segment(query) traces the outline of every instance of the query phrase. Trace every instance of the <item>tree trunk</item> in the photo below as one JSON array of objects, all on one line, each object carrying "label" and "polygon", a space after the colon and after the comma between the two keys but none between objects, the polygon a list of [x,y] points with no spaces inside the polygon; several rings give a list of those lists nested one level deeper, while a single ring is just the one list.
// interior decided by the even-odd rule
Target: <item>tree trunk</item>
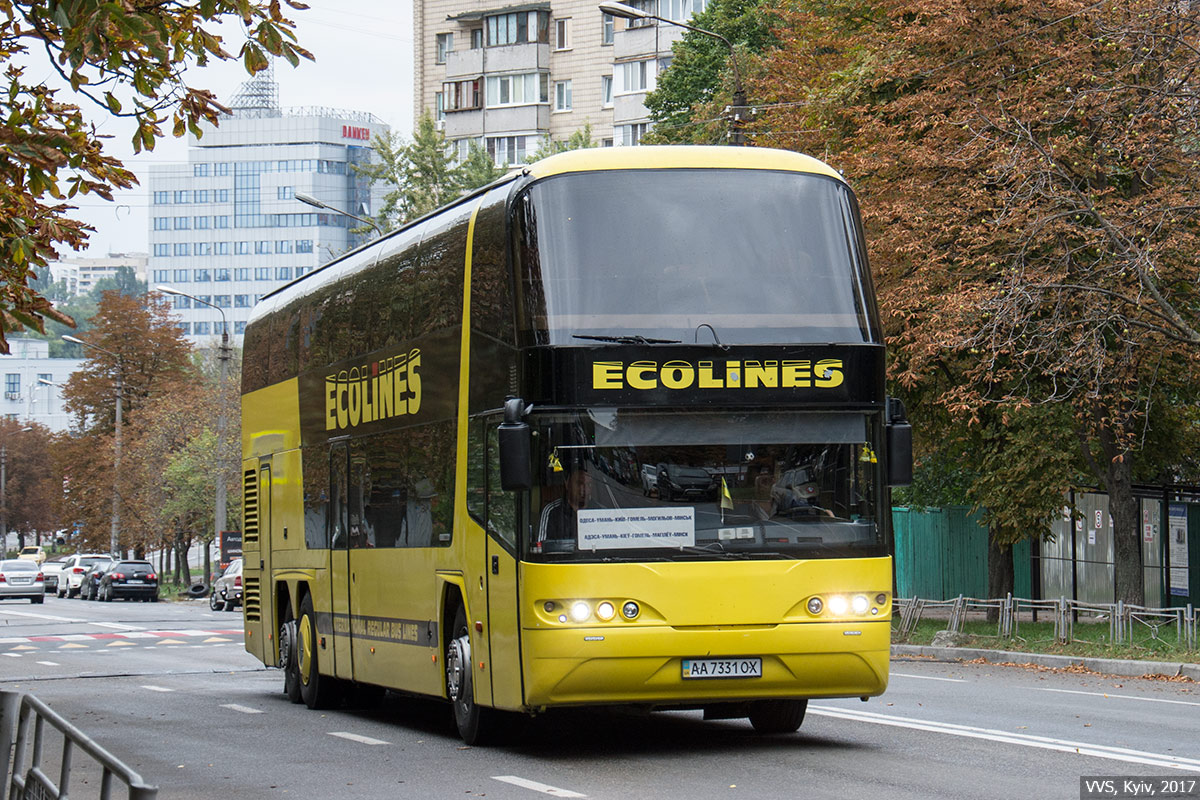
[{"label": "tree trunk", "polygon": [[1142,555],[1139,532],[1138,503],[1132,489],[1132,467],[1129,455],[1110,461],[1106,472],[1105,487],[1109,497],[1109,510],[1112,520],[1114,544],[1114,598],[1127,604],[1144,605],[1144,589]]},{"label": "tree trunk", "polygon": [[[1003,599],[1015,590],[1015,572],[1013,560],[1013,549],[1011,545],[998,543],[999,531],[989,526],[988,545],[988,587],[987,598],[992,599]],[[999,608],[988,608],[987,621],[991,624],[999,621]]]}]

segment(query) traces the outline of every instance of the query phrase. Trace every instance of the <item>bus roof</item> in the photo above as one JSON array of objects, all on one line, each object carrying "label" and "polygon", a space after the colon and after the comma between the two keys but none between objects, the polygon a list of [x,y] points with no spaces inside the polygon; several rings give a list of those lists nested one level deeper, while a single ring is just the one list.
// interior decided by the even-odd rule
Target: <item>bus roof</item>
[{"label": "bus roof", "polygon": [[844,183],[843,177],[828,165],[813,157],[790,151],[754,147],[665,145],[660,146],[614,147],[581,149],[558,154],[541,160],[526,168],[525,174],[535,179],[564,173],[615,169],[726,168],[753,169],[805,172],[831,177]]}]

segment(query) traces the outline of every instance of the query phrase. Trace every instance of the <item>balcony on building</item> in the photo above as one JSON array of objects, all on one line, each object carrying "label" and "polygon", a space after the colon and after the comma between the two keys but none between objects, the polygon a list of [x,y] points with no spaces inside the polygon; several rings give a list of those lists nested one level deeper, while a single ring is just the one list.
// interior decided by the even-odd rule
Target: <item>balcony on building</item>
[{"label": "balcony on building", "polygon": [[532,104],[446,113],[444,132],[447,139],[452,140],[471,137],[524,134],[536,131],[541,132],[548,131],[551,111],[549,103]]},{"label": "balcony on building", "polygon": [[637,93],[616,95],[613,99],[613,123],[617,125],[625,123],[649,120],[649,112],[644,103],[646,92]]},{"label": "balcony on building", "polygon": [[629,27],[613,34],[613,59],[617,61],[651,57],[659,55],[669,55],[675,42],[681,39],[686,30],[678,26],[661,23]]}]

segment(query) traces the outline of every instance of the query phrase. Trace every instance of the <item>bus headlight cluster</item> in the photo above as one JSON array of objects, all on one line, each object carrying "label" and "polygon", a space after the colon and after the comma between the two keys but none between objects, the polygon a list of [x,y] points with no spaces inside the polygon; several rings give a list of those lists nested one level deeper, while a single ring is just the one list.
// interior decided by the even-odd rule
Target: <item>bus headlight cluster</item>
[{"label": "bus headlight cluster", "polygon": [[[616,618],[618,606],[615,602],[607,600],[596,601],[575,600],[566,602],[546,601],[541,604],[546,614],[553,616],[561,623],[583,623],[593,619],[603,622],[609,622]],[[641,609],[637,602],[630,600],[623,603],[620,607],[620,614],[627,620],[633,620],[639,616]]]},{"label": "bus headlight cluster", "polygon": [[827,611],[832,617],[845,617],[878,616],[887,605],[888,595],[882,592],[874,594],[872,603],[872,597],[865,593],[831,595],[826,597],[815,596],[808,599],[806,607],[810,615],[818,616]]}]

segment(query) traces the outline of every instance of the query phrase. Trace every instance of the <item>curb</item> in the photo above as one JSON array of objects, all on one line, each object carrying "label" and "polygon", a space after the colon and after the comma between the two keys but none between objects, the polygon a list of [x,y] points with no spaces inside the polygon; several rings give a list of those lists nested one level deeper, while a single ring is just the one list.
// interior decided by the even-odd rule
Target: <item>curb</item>
[{"label": "curb", "polygon": [[891,645],[891,655],[930,657],[941,660],[953,660],[964,661],[980,659],[996,663],[1009,663],[1057,668],[1080,666],[1090,671],[1105,674],[1129,677],[1183,677],[1195,681],[1200,681],[1200,664],[1191,663],[1092,658],[985,649],[904,645]]}]

